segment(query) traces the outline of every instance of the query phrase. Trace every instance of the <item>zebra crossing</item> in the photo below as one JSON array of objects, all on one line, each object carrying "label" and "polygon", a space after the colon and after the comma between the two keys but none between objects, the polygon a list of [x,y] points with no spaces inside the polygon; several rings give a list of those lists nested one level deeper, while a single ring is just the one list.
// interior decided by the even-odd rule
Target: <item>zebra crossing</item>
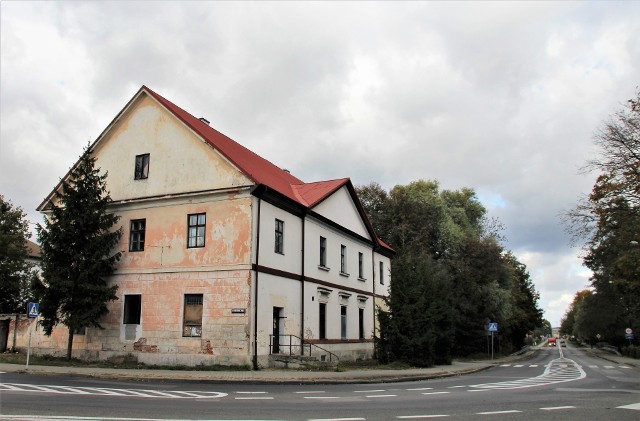
[{"label": "zebra crossing", "polygon": [[515,389],[541,386],[578,380],[585,378],[586,374],[582,368],[575,361],[564,358],[559,358],[552,361],[547,365],[543,374],[535,377],[509,381],[472,385],[468,385],[475,390],[504,389]]},{"label": "zebra crossing", "polygon": [[52,385],[19,384],[11,383],[0,383],[0,392],[6,392],[11,391],[41,393],[65,394],[88,395],[147,398],[174,399],[217,399],[227,396],[227,393],[207,391],[167,391],[144,389],[120,389],[108,388],[86,387],[76,387]]},{"label": "zebra crossing", "polygon": [[[591,369],[607,369],[605,370],[621,368],[622,369],[632,369],[632,366],[622,365],[587,365],[585,366]],[[541,366],[538,364],[517,364],[507,363],[499,365],[501,367],[524,368],[535,368]]]}]

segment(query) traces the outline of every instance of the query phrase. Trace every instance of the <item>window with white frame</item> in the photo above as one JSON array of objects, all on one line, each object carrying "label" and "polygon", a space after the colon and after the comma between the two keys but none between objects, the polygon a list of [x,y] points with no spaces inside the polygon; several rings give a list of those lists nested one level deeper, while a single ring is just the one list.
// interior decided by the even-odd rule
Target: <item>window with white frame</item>
[{"label": "window with white frame", "polygon": [[326,260],[327,252],[327,242],[326,238],[321,236],[320,238],[320,242],[319,246],[320,246],[319,252],[320,250],[319,257],[319,265],[322,267],[327,267],[327,258]]},{"label": "window with white frame", "polygon": [[347,274],[347,248],[345,245],[341,245],[341,261],[340,272],[343,274]]}]

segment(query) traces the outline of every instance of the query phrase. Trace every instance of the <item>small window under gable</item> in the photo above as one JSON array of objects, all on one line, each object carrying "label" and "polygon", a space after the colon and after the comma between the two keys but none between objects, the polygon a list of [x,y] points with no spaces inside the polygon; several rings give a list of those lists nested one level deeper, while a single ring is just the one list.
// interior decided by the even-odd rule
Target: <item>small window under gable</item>
[{"label": "small window under gable", "polygon": [[141,179],[147,179],[149,174],[150,154],[145,154],[137,155],[135,159],[135,166],[134,179],[138,180]]}]

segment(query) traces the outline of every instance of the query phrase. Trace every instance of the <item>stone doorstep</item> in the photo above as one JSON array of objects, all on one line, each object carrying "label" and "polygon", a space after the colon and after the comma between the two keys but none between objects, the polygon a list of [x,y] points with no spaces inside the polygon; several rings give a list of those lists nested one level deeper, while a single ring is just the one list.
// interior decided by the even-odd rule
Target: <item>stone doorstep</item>
[{"label": "stone doorstep", "polygon": [[333,369],[337,368],[337,361],[319,361],[316,356],[300,355],[276,354],[271,354],[269,357],[269,368],[317,369]]}]

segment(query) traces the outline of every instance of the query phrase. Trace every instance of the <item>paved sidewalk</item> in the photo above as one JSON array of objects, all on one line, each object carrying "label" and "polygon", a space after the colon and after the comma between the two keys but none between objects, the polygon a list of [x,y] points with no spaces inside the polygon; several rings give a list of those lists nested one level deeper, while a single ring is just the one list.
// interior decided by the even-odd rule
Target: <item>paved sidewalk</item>
[{"label": "paved sidewalk", "polygon": [[239,383],[310,384],[352,383],[369,383],[411,381],[454,376],[472,373],[487,369],[505,361],[503,359],[492,361],[476,361],[466,362],[454,361],[452,365],[423,368],[393,370],[377,369],[370,369],[335,371],[309,371],[278,369],[266,369],[255,371],[197,371],[175,370],[121,369],[82,367],[69,367],[30,365],[27,370],[24,365],[0,363],[0,372],[6,372],[47,375],[72,375],[103,378],[132,379],[176,380],[195,381],[214,383]]},{"label": "paved sidewalk", "polygon": [[[197,371],[175,370],[123,369],[83,367],[65,367],[30,365],[27,370],[24,365],[0,363],[0,372],[9,372],[30,374],[69,375],[117,379],[198,381],[212,383],[260,383],[283,384],[326,384],[349,383],[372,383],[413,381],[461,375],[482,371],[500,364],[511,363],[529,358],[534,351],[530,351],[522,355],[507,357],[490,361],[454,361],[452,365],[397,370],[371,369],[336,371],[309,371],[278,369],[266,369],[255,371]],[[620,364],[640,368],[640,360],[618,356],[600,350],[583,348],[595,356]]]},{"label": "paved sidewalk", "polygon": [[628,357],[622,356],[596,348],[582,348],[585,352],[589,353],[594,356],[617,364],[624,365],[640,369],[640,360]]}]

